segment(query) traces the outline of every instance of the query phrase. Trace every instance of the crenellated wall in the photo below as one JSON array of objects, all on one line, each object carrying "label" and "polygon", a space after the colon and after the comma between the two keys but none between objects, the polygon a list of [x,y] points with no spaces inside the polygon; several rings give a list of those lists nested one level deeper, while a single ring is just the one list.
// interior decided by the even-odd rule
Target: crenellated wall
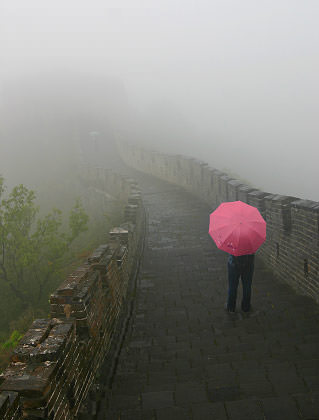
[{"label": "crenellated wall", "polygon": [[294,197],[274,194],[250,187],[220,171],[210,167],[202,161],[178,155],[169,155],[145,149],[136,145],[119,143],[118,147],[123,160],[130,166],[139,170],[153,175],[184,188],[209,204],[212,212],[221,202],[240,200],[258,208],[267,223],[267,239],[258,252],[278,277],[289,284],[300,293],[310,295],[319,303],[319,203]]},{"label": "crenellated wall", "polygon": [[134,285],[134,280],[142,250],[142,245],[144,234],[144,212],[140,191],[134,181],[104,169],[83,167],[81,177],[86,186],[93,186],[115,196],[125,203],[123,224],[111,230],[109,243],[99,246],[82,266],[70,275],[50,297],[51,315],[50,319],[39,319],[34,322],[15,350],[10,364],[0,379],[0,419],[29,419],[70,420],[76,416],[103,361],[108,357],[112,357],[124,320],[128,313],[129,295]]}]

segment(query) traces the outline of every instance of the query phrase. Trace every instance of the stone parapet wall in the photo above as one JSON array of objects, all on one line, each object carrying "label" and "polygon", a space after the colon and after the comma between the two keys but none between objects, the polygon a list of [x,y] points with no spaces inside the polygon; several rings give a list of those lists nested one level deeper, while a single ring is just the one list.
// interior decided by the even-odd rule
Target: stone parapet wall
[{"label": "stone parapet wall", "polygon": [[66,278],[50,298],[51,319],[39,319],[34,322],[13,353],[10,364],[0,378],[0,419],[29,419],[70,420],[76,417],[103,361],[111,355],[112,348],[116,347],[115,341],[122,327],[123,320],[128,308],[130,291],[134,285],[134,278],[142,251],[142,245],[144,234],[144,212],[140,190],[133,180],[117,175],[108,170],[87,167],[81,175],[87,184],[106,191],[124,202],[124,220],[122,225],[111,230],[109,243],[100,245],[85,262]]},{"label": "stone parapet wall", "polygon": [[139,170],[153,175],[184,188],[209,204],[212,212],[221,202],[240,200],[258,208],[267,222],[267,240],[260,249],[258,253],[279,278],[286,282],[299,292],[311,296],[319,303],[319,203],[294,197],[273,194],[257,189],[245,184],[239,180],[233,179],[226,174],[209,166],[202,161],[178,155],[169,155],[145,149],[136,145],[120,143],[118,147],[123,160],[130,166]]},{"label": "stone parapet wall", "polygon": [[123,201],[127,201],[129,197],[133,196],[137,189],[139,193],[139,190],[137,184],[134,180],[124,176],[121,176],[112,170],[100,167],[95,167],[88,165],[83,164],[79,169],[79,176],[81,179],[82,184],[88,187],[93,187],[100,190],[105,192],[119,200]]}]

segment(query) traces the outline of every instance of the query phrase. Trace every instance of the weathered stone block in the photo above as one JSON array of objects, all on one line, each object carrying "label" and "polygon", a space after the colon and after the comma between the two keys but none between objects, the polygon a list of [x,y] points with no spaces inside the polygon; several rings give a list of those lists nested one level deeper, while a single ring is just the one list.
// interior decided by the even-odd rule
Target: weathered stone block
[{"label": "weathered stone block", "polygon": [[18,393],[14,392],[13,392],[4,391],[0,392],[0,418],[6,420],[16,420],[21,418],[20,403],[20,399]]},{"label": "weathered stone block", "polygon": [[104,244],[102,245],[101,245],[94,251],[93,252],[88,259],[88,261],[90,264],[94,263],[98,263],[103,256],[110,250],[110,246],[108,244]]},{"label": "weathered stone block", "polygon": [[13,391],[17,392],[22,396],[26,398],[40,398],[45,396],[51,391],[51,385],[56,369],[56,362],[48,362],[35,365],[19,363],[15,363],[9,366],[4,373],[5,379],[3,383],[0,387],[0,391]]},{"label": "weathered stone block", "polygon": [[128,241],[129,230],[122,227],[115,227],[109,232],[110,236],[110,240],[113,242],[117,242],[121,244],[125,245],[129,242]]},{"label": "weathered stone block", "polygon": [[88,276],[90,268],[89,265],[84,264],[71,274],[67,277],[67,278],[56,291],[55,295],[69,296],[73,296],[73,295],[75,291],[79,286]]}]

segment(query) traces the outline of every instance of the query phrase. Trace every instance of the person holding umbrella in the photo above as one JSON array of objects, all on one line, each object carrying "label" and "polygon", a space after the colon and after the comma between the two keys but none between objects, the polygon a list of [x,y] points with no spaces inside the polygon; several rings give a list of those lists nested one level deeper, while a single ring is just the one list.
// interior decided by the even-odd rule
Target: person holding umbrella
[{"label": "person holding umbrella", "polygon": [[239,256],[235,256],[230,254],[228,258],[228,297],[226,307],[227,311],[231,313],[235,313],[237,295],[237,291],[239,282],[239,278],[241,278],[243,290],[243,296],[241,304],[241,308],[243,312],[249,312],[251,308],[251,288],[254,269],[254,254]]},{"label": "person holding umbrella", "polygon": [[241,277],[243,289],[243,296],[241,304],[242,311],[246,313],[251,310],[251,288],[254,269],[254,254],[266,239],[266,222],[256,208],[240,201],[222,203],[210,216],[209,234],[215,242],[218,248],[230,254],[228,258],[228,297],[226,307],[227,311],[235,314],[238,284]]}]

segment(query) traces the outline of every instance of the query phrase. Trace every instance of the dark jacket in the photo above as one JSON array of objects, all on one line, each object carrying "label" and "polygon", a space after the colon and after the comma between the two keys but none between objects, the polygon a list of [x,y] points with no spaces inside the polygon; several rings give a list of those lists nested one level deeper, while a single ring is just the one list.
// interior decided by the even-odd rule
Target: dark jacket
[{"label": "dark jacket", "polygon": [[235,256],[230,254],[228,258],[228,264],[232,265],[233,266],[238,270],[241,272],[246,270],[249,268],[253,267],[254,263],[254,259],[255,255],[253,254],[239,256]]}]

